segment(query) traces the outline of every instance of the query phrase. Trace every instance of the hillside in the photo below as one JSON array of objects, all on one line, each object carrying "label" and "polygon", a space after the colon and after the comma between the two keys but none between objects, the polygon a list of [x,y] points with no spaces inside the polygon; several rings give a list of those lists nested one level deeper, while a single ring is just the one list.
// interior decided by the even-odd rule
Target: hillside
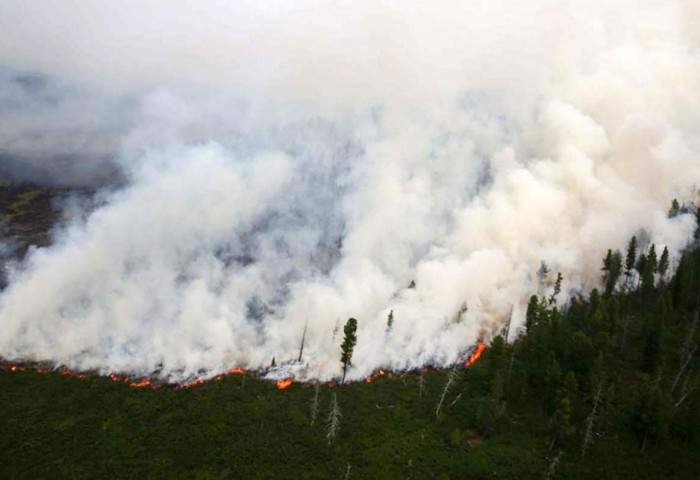
[{"label": "hillside", "polygon": [[[2,478],[460,478],[700,478],[700,399],[697,351],[699,333],[700,250],[687,251],[673,279],[658,273],[660,261],[647,249],[642,263],[636,255],[628,279],[615,251],[603,263],[605,276],[602,291],[572,299],[559,311],[545,298],[532,297],[528,310],[527,332],[516,339],[511,331],[508,343],[496,336],[479,360],[470,367],[376,374],[371,382],[313,385],[295,383],[283,390],[248,373],[236,373],[190,388],[137,388],[92,374],[81,378],[56,372],[14,371],[7,365],[0,372],[0,461]],[[60,215],[51,208],[51,191],[14,192],[3,206],[6,222],[19,245],[45,242],[51,221]],[[336,436],[329,441],[327,421],[334,397],[342,414]],[[38,218],[34,227],[19,228],[25,218]]]}]

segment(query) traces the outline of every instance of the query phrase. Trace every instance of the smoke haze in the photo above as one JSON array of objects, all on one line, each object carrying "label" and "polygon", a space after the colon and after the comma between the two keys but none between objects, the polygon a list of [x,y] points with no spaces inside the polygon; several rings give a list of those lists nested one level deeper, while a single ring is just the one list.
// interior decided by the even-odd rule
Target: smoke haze
[{"label": "smoke haze", "polygon": [[[257,368],[296,357],[305,324],[308,328],[300,378],[337,376],[343,323],[351,316],[358,319],[358,340],[348,378],[359,378],[377,367],[404,368],[453,362],[480,338],[489,339],[513,308],[515,323],[522,322],[524,303],[531,293],[545,293],[534,275],[542,260],[565,277],[561,301],[600,283],[600,262],[608,248],[621,248],[639,231],[677,256],[695,230],[694,216],[666,217],[671,198],[693,200],[700,175],[700,40],[695,27],[700,21],[700,9],[695,1],[616,0],[585,2],[539,0],[486,2],[299,1],[293,2],[161,1],[5,0],[0,6],[0,173],[10,178],[71,185],[111,185],[100,207],[56,232],[54,245],[36,250],[9,270],[9,285],[0,297],[0,356],[53,361],[73,368],[156,374],[175,381],[212,375],[235,366]],[[394,328],[386,332],[388,311],[394,310]]]}]

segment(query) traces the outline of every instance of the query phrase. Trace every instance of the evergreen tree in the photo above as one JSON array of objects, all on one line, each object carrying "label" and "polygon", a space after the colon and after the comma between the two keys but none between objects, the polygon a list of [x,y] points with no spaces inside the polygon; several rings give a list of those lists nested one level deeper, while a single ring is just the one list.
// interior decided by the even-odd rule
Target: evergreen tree
[{"label": "evergreen tree", "polygon": [[650,439],[662,441],[666,439],[668,435],[673,412],[672,403],[668,393],[661,390],[649,382],[643,389],[632,415],[632,428],[641,444],[643,450]]},{"label": "evergreen tree", "polygon": [[637,239],[634,235],[630,240],[628,246],[625,262],[625,278],[626,276],[625,286],[628,286],[634,270],[636,260],[637,244]]},{"label": "evergreen tree", "polygon": [[392,330],[394,320],[393,309],[389,311],[387,322],[387,332],[391,331],[391,328]]},{"label": "evergreen tree", "polygon": [[343,373],[342,382],[344,382],[348,367],[351,366],[351,360],[356,341],[357,320],[351,317],[347,322],[344,328],[344,339],[341,345],[341,358],[340,360],[343,365]]},{"label": "evergreen tree", "polygon": [[532,295],[529,300],[526,312],[526,328],[529,333],[538,322],[539,310],[539,303],[537,295]]},{"label": "evergreen tree", "polygon": [[572,411],[573,409],[574,411],[578,403],[579,393],[579,385],[575,375],[573,371],[569,370],[565,376],[560,388],[564,390],[566,396],[570,399]]},{"label": "evergreen tree", "polygon": [[[648,271],[649,269],[647,268],[648,264],[647,256],[645,254],[641,254],[639,257],[635,266],[635,270],[637,271],[639,276],[638,281],[641,280],[642,282],[643,287],[645,283],[645,275],[647,275],[646,281],[647,285],[649,284]],[[653,274],[652,276],[652,280],[651,284],[653,285]]]},{"label": "evergreen tree", "polygon": [[598,289],[594,288],[590,293],[589,299],[589,303],[588,316],[592,317],[598,309],[600,301],[600,295]]},{"label": "evergreen tree", "polygon": [[545,395],[542,396],[545,403],[545,407],[550,411],[554,405],[557,390],[560,384],[562,374],[560,366],[554,354],[550,353],[545,372],[544,380],[545,388]]},{"label": "evergreen tree", "polygon": [[503,414],[502,402],[504,391],[504,383],[502,374],[499,372],[492,378],[488,396],[486,400],[486,404],[482,410],[482,415],[481,419],[482,427],[482,432],[484,436],[489,437],[493,432],[499,419]]},{"label": "evergreen tree", "polygon": [[560,292],[561,290],[561,285],[563,278],[561,272],[558,272],[556,282],[555,280],[554,290],[552,294],[549,299],[549,304],[550,306],[556,303],[556,298]]},{"label": "evergreen tree", "polygon": [[547,277],[550,272],[550,270],[545,261],[543,260],[537,273],[538,280],[541,286],[543,286],[546,282]]},{"label": "evergreen tree", "polygon": [[560,388],[557,392],[555,413],[554,426],[554,432],[555,440],[558,444],[562,444],[568,436],[568,432],[570,431],[571,405],[571,401],[564,388]]},{"label": "evergreen tree", "polygon": [[661,257],[660,257],[657,270],[660,276],[660,281],[663,283],[667,272],[669,267],[669,255],[668,248],[664,247]]},{"label": "evergreen tree", "polygon": [[570,363],[572,369],[576,373],[579,381],[588,380],[588,375],[593,362],[594,350],[591,339],[584,333],[579,331],[572,336],[572,347]]},{"label": "evergreen tree", "polygon": [[673,218],[679,215],[680,211],[680,206],[678,200],[674,198],[670,209],[668,213],[668,218]]},{"label": "evergreen tree", "polygon": [[654,245],[652,245],[647,256],[641,254],[638,264],[638,269],[640,269],[640,273],[642,286],[642,297],[645,303],[651,302],[655,285],[654,276],[656,272],[658,265],[656,257]]},{"label": "evergreen tree", "polygon": [[649,268],[653,275],[654,272],[655,273],[658,267],[658,261],[655,246],[655,244],[652,244],[647,255],[648,268]]},{"label": "evergreen tree", "polygon": [[642,357],[644,370],[651,373],[656,371],[660,363],[661,347],[663,339],[663,329],[665,318],[667,315],[667,307],[663,297],[659,296],[657,300],[652,313],[645,318],[644,341],[643,355]]},{"label": "evergreen tree", "polygon": [[611,269],[612,263],[612,250],[608,249],[607,253],[604,259],[603,260],[603,266],[602,271],[604,272],[603,275],[603,282],[605,283]]},{"label": "evergreen tree", "polygon": [[605,272],[603,278],[605,287],[604,294],[605,297],[609,297],[612,293],[617,283],[622,272],[622,258],[621,253],[617,250],[613,251],[609,249],[606,256],[603,261],[603,271]]}]

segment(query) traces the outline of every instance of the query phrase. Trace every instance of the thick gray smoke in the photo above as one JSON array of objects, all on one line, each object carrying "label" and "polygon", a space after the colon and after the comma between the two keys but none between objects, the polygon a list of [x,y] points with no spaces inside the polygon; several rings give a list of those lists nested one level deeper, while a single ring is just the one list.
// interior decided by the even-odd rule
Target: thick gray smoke
[{"label": "thick gray smoke", "polygon": [[[22,93],[0,93],[3,105],[19,97],[10,113],[0,112],[0,152],[35,163],[4,164],[8,171],[28,165],[47,171],[58,153],[88,180],[116,168],[123,182],[95,212],[57,232],[54,246],[37,250],[10,271],[10,284],[0,298],[0,354],[6,358],[49,359],[74,368],[157,374],[176,380],[210,375],[235,366],[256,368],[295,357],[306,325],[304,365],[294,372],[300,378],[337,376],[343,323],[351,315],[359,320],[358,341],[349,378],[358,378],[378,367],[406,368],[426,363],[450,363],[479,338],[489,338],[512,309],[517,323],[526,297],[542,289],[534,275],[542,259],[565,276],[564,291],[570,295],[599,284],[601,259],[608,248],[623,248],[630,236],[641,231],[677,256],[696,228],[692,216],[666,217],[671,198],[693,199],[700,174],[700,47],[696,30],[700,10],[694,1],[605,0],[600,2],[524,1],[474,2],[298,1],[291,4],[217,1],[143,2],[5,0],[0,6],[0,62],[6,65],[0,89],[22,88]],[[17,85],[18,72],[31,72],[46,83],[40,93]],[[394,311],[394,327],[387,333],[387,314]]]}]

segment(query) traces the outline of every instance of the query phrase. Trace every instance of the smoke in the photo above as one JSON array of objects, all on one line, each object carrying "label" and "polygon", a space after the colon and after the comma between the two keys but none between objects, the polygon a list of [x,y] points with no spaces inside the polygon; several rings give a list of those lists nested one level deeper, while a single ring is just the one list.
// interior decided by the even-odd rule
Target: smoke
[{"label": "smoke", "polygon": [[[7,65],[0,84],[1,101],[15,106],[0,113],[0,150],[17,161],[4,168],[51,171],[57,154],[70,159],[66,177],[98,182],[103,171],[118,172],[120,184],[102,195],[98,208],[56,232],[53,246],[36,250],[9,271],[9,285],[0,298],[0,354],[6,358],[47,359],[75,368],[155,374],[175,380],[212,375],[234,366],[257,368],[296,357],[306,324],[303,378],[338,375],[342,325],[350,315],[358,319],[358,340],[348,378],[358,378],[378,367],[406,368],[426,363],[449,364],[480,338],[490,338],[513,309],[515,323],[522,321],[524,302],[530,294],[547,292],[534,275],[542,260],[565,277],[563,291],[570,296],[599,284],[601,259],[608,248],[621,248],[639,231],[677,256],[696,228],[693,216],[666,217],[671,198],[693,199],[700,174],[700,57],[692,20],[698,16],[697,4],[687,1],[622,0],[599,2],[440,2],[299,2],[286,6],[256,2],[125,2],[9,0],[0,5],[0,63]],[[42,86],[16,93],[18,73],[30,71]],[[388,311],[394,310],[393,328],[387,332]]]}]

